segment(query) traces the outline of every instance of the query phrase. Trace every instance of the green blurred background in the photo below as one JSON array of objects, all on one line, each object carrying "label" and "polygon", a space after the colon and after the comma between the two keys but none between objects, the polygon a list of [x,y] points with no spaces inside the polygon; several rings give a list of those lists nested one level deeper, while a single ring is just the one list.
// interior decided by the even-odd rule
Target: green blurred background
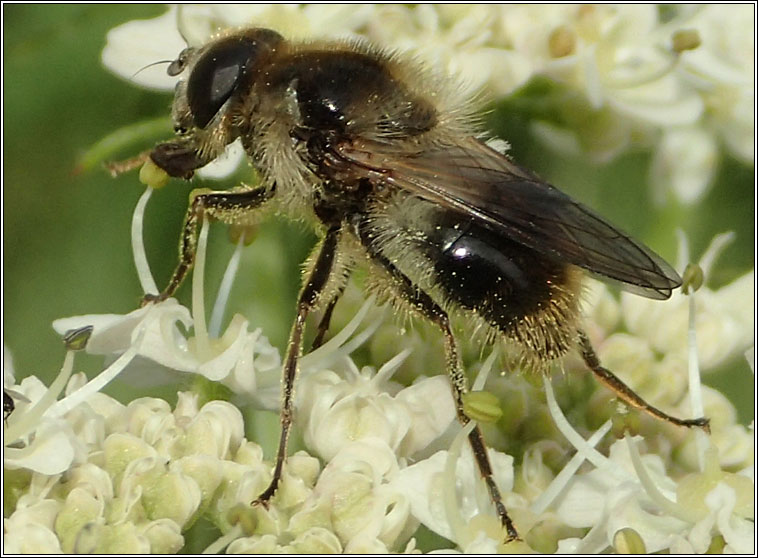
[{"label": "green blurred background", "polygon": [[[137,307],[141,292],[132,264],[129,230],[132,210],[142,191],[135,172],[113,179],[100,168],[76,173],[81,154],[102,138],[120,127],[169,114],[171,96],[142,90],[108,73],[99,61],[107,30],[128,20],[158,16],[166,8],[154,5],[3,5],[4,37],[3,339],[12,354],[17,379],[34,373],[49,383],[62,364],[64,348],[50,325],[55,318],[92,313],[125,313]],[[516,99],[499,105],[489,118],[493,127],[511,141],[515,158],[598,211],[637,237],[645,240],[670,261],[675,255],[674,229],[682,227],[692,240],[692,254],[699,255],[716,233],[734,229],[738,240],[725,251],[711,281],[712,287],[727,283],[754,266],[754,170],[729,159],[722,162],[716,184],[700,204],[693,209],[672,204],[661,210],[646,205],[649,152],[630,152],[609,165],[597,167],[581,160],[559,157],[548,152],[527,133],[530,115]],[[274,344],[283,347],[289,329],[298,282],[298,266],[314,241],[312,235],[300,227],[276,220],[262,226],[255,244],[246,250],[232,305],[262,327]],[[176,182],[155,194],[147,210],[145,235],[149,260],[159,285],[165,284],[175,264],[178,239],[190,189],[210,184]],[[753,390],[745,389],[753,380],[744,359],[737,359],[706,379],[738,403],[742,423],[753,417]],[[232,247],[223,226],[212,228],[208,293],[213,292]],[[155,137],[116,153],[115,158],[130,157],[160,138]],[[108,392],[125,399],[141,392],[124,385],[109,386]],[[85,370],[96,370],[102,362],[93,357],[76,361]],[[189,287],[180,290],[180,299],[189,302]]]}]

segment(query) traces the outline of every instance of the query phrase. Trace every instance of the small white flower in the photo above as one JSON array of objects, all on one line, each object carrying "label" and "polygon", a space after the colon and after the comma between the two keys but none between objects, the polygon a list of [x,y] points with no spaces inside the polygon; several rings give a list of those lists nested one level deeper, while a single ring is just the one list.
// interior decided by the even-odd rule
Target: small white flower
[{"label": "small white flower", "polygon": [[399,468],[397,457],[391,448],[382,440],[371,438],[344,445],[329,462],[320,476],[313,493],[316,502],[326,505],[329,510],[334,531],[343,543],[345,552],[365,552],[373,549],[385,553],[403,543],[415,530],[417,525],[410,516],[410,508],[407,495],[399,491],[391,480]]},{"label": "small white flower", "polygon": [[509,93],[526,83],[533,74],[532,64],[522,54],[506,46],[503,38],[496,36],[500,7],[480,5],[418,5],[414,6],[394,5],[380,5],[375,8],[375,13],[363,30],[368,39],[378,44],[410,53],[441,74],[455,76],[459,81],[464,91],[470,94],[484,90],[501,96]]},{"label": "small white flower", "polygon": [[68,351],[61,372],[49,388],[33,376],[26,377],[12,389],[15,397],[15,410],[4,420],[4,464],[7,469],[27,469],[48,475],[52,475],[64,472],[76,461],[81,461],[87,451],[86,444],[88,440],[78,437],[79,429],[88,430],[90,439],[94,435],[86,427],[91,425],[84,419],[84,425],[60,417],[65,411],[77,405],[82,399],[83,390],[76,390],[72,386],[77,385],[76,380],[69,382],[70,389],[62,400],[58,400],[58,396],[71,375],[74,358],[73,351]]},{"label": "small white flower", "polygon": [[[611,448],[610,465],[575,477],[564,495],[559,498],[558,515],[570,525],[593,527],[583,541],[562,541],[561,548],[584,553],[599,553],[613,546],[616,533],[623,529],[633,529],[641,538],[646,552],[656,552],[668,549],[682,549],[682,538],[687,540],[696,553],[704,553],[710,544],[717,517],[719,522],[717,529],[740,553],[753,544],[752,533],[747,533],[746,511],[752,517],[749,494],[753,492],[751,479],[721,472],[716,462],[716,469],[709,473],[695,474],[678,482],[666,475],[662,461],[657,456],[647,455],[635,464],[635,457],[629,453],[632,442],[619,440]],[[734,488],[722,489],[718,479],[737,484],[745,494],[747,506],[736,507]],[[719,489],[727,498],[718,499]]]},{"label": "small white flower", "polygon": [[[505,534],[492,508],[492,504],[470,451],[460,451],[469,430],[464,428],[458,435],[450,451],[440,451],[428,458],[402,469],[395,474],[391,483],[391,487],[409,498],[412,515],[432,531],[458,544],[464,552],[495,552],[505,539]],[[513,488],[513,458],[502,453],[489,449],[488,454],[496,482],[502,494],[506,494]],[[513,512],[515,506],[509,506],[509,512]],[[508,503],[516,502],[517,498]]]},{"label": "small white flower", "polygon": [[[718,149],[714,136],[699,126],[687,126],[685,127],[672,127],[664,131],[661,139],[655,151],[651,172],[650,184],[669,186],[677,199],[686,204],[691,204],[700,200],[714,177],[719,156]],[[651,190],[653,195],[661,205],[666,200],[663,199],[664,188],[657,186]]]},{"label": "small white flower", "polygon": [[[744,351],[753,343],[754,317],[754,272],[750,271],[717,291],[704,286],[696,292],[696,329],[698,345],[698,360],[703,371],[707,372]],[[678,289],[667,301],[654,301],[622,292],[621,305],[625,324],[632,334],[648,341],[655,350],[665,354],[686,351],[687,338],[681,333],[687,330],[689,298]],[[718,235],[699,262],[707,282],[711,267],[725,244],[731,240],[732,235]],[[687,259],[685,254],[680,259]]]},{"label": "small white flower", "polygon": [[101,54],[101,60],[106,67],[121,77],[143,87],[159,90],[171,91],[178,79],[167,74],[165,65],[156,63],[165,60],[174,60],[180,51],[187,46],[176,25],[176,8],[172,7],[165,14],[153,19],[131,21],[110,30],[106,37],[106,44]]},{"label": "small white flower", "polygon": [[174,522],[168,519],[157,519],[157,520],[141,525],[139,530],[142,537],[148,540],[151,553],[160,554],[175,554],[184,546],[184,538],[181,534],[181,527]]},{"label": "small white flower", "polygon": [[685,21],[684,25],[697,31],[701,44],[698,48],[682,53],[682,64],[684,75],[701,94],[705,101],[709,116],[706,122],[709,129],[723,138],[733,154],[749,164],[754,164],[754,129],[755,95],[753,75],[754,71],[755,46],[754,13],[750,5],[730,5],[727,10],[722,6],[702,5],[692,12],[692,17]]},{"label": "small white flower", "polygon": [[57,420],[53,421],[45,421],[35,429],[33,441],[23,448],[19,449],[8,447],[4,448],[4,466],[10,469],[23,468],[49,475],[60,473],[68,469],[74,459],[76,453],[68,425],[64,421]]},{"label": "small white flower", "polygon": [[57,320],[53,323],[56,331],[61,332],[86,324],[93,326],[93,343],[88,352],[107,355],[118,354],[134,343],[136,335],[141,334],[142,340],[138,347],[138,355],[161,366],[150,366],[146,361],[136,363],[131,369],[142,370],[141,377],[152,385],[173,379],[174,372],[189,372],[202,375],[213,381],[219,381],[237,392],[259,397],[263,405],[273,406],[277,393],[264,394],[257,391],[259,382],[264,387],[270,387],[278,382],[279,372],[278,353],[261,334],[260,329],[250,332],[248,328],[248,321],[238,315],[233,318],[228,328],[218,340],[212,340],[210,351],[204,354],[191,338],[184,335],[178,325],[188,329],[193,323],[189,310],[182,306],[173,298],[138,309],[126,315],[87,315]]},{"label": "small white flower", "polygon": [[[206,221],[201,230],[193,286],[194,314],[171,298],[150,304],[124,315],[86,315],[56,320],[53,325],[58,333],[85,326],[92,326],[92,332],[86,351],[96,354],[117,355],[130,351],[141,357],[128,367],[133,376],[151,385],[174,380],[177,372],[194,373],[224,384],[235,393],[251,397],[263,408],[278,409],[280,362],[278,351],[261,334],[261,329],[249,331],[247,320],[238,314],[233,317],[226,330],[218,338],[210,336],[206,326],[203,299],[204,263],[208,226]],[[145,289],[151,289],[154,284],[144,253],[141,226],[133,226],[133,246],[138,272]],[[135,208],[134,223],[140,225],[151,190],[149,188]],[[228,297],[231,281],[224,281],[219,298],[222,306]],[[181,331],[195,328],[195,336],[186,335]],[[240,242],[230,265],[239,257]],[[222,307],[213,311],[220,317],[224,313]]]},{"label": "small white flower", "polygon": [[299,419],[304,426],[305,443],[326,460],[331,460],[344,446],[363,439],[380,439],[401,456],[410,456],[423,449],[446,430],[456,417],[447,377],[441,376],[420,378],[414,385],[403,389],[389,382],[389,378],[408,353],[401,353],[398,358],[393,359],[376,372],[368,367],[359,372],[353,365],[346,367],[347,378],[343,379],[329,370],[303,375],[297,388],[296,403]]},{"label": "small white flower", "polygon": [[40,499],[28,503],[20,501],[11,517],[4,519],[3,551],[10,554],[59,554],[63,553],[60,542],[55,532],[55,521],[60,508],[60,503],[51,499]]}]

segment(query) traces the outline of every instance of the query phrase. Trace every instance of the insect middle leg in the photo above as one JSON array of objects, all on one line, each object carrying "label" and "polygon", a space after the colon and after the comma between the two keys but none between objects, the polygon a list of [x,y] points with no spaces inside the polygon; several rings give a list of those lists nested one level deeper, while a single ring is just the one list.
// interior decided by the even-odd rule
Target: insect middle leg
[{"label": "insect middle leg", "polygon": [[[296,318],[291,331],[288,343],[282,377],[282,399],[280,415],[281,431],[275,467],[269,487],[252,503],[266,506],[278,488],[287,454],[287,444],[293,417],[293,392],[297,370],[297,364],[302,352],[303,342],[302,338],[307,316],[319,304],[323,292],[333,273],[341,229],[337,226],[329,229],[320,246],[317,258],[298,297]],[[335,295],[331,301],[335,302],[339,295]]]},{"label": "insect middle leg", "polygon": [[182,283],[194,264],[197,247],[198,227],[204,215],[210,216],[228,224],[237,224],[249,218],[251,212],[255,211],[273,196],[273,189],[261,187],[256,189],[241,191],[214,191],[195,195],[187,212],[180,244],[179,255],[179,262],[166,288],[159,294],[146,294],[143,302],[160,301],[171,297]]},{"label": "insect middle leg", "polygon": [[[463,395],[469,391],[467,380],[464,373],[456,341],[452,331],[447,313],[427,294],[415,286],[412,281],[386,259],[369,248],[370,255],[376,263],[388,271],[397,294],[417,312],[441,329],[444,339],[447,372],[450,380],[458,420],[464,427],[472,420],[464,413]],[[502,501],[502,497],[495,481],[481,430],[477,424],[468,436],[470,446],[480,472],[484,480],[501,523],[507,533],[506,543],[519,539],[518,533]]]}]

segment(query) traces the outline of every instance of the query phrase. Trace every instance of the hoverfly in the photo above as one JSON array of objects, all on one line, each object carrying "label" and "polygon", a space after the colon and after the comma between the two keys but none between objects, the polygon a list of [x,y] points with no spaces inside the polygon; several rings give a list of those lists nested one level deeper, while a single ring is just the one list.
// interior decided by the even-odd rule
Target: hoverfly
[{"label": "hoverfly", "polygon": [[[149,154],[150,161],[171,177],[190,179],[196,170],[217,158],[230,143],[239,139],[262,180],[258,187],[199,193],[192,198],[180,244],[180,261],[164,292],[146,297],[147,301],[171,297],[194,263],[198,225],[205,216],[230,224],[250,223],[264,206],[312,223],[320,238],[306,269],[284,361],[280,440],[272,482],[255,502],[266,506],[281,480],[293,414],[293,393],[307,316],[317,310],[325,310],[315,341],[320,344],[352,269],[361,264],[370,268],[371,288],[380,298],[435,324],[443,335],[447,370],[460,423],[468,423],[461,396],[469,389],[448,315],[461,314],[488,331],[490,341],[506,340],[528,365],[539,369],[577,348],[594,374],[626,403],[666,421],[683,426],[708,428],[708,419],[677,419],[648,404],[600,363],[580,323],[580,286],[585,271],[616,281],[643,296],[664,300],[682,283],[678,274],[658,255],[486,143],[472,119],[473,110],[453,80],[437,77],[415,62],[358,41],[292,43],[270,29],[250,28],[222,33],[201,48],[187,48],[167,67],[170,75],[180,75],[172,108],[176,138],[157,145]],[[509,541],[518,537],[494,480],[479,427],[470,433],[469,442]]]}]

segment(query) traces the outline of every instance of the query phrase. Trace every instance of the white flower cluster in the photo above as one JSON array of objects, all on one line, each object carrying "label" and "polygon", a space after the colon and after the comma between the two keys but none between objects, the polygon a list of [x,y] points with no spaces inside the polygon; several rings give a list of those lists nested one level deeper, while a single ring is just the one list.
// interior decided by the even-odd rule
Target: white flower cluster
[{"label": "white flower cluster", "polygon": [[[752,5],[657,6],[653,5],[414,5],[218,5],[172,7],[165,15],[152,20],[131,22],[111,30],[102,56],[104,64],[115,73],[146,87],[171,90],[176,80],[166,75],[164,66],[144,67],[158,60],[173,60],[186,44],[200,45],[220,28],[253,25],[272,28],[293,39],[363,37],[379,45],[411,53],[442,74],[454,76],[469,90],[496,99],[509,95],[539,75],[561,84],[551,103],[559,118],[533,122],[534,131],[558,150],[586,153],[599,160],[608,160],[636,143],[648,144],[655,156],[650,172],[654,195],[661,201],[668,190],[681,202],[692,203],[700,200],[715,174],[722,144],[734,156],[748,164],[754,163],[754,38]],[[239,148],[224,167],[215,162],[204,176],[220,176],[240,160]]]},{"label": "white flower cluster", "polygon": [[[610,444],[607,457],[595,448],[613,428],[610,420],[580,435],[562,414],[550,382],[545,382],[547,404],[528,377],[492,377],[487,388],[508,404],[500,423],[482,426],[492,446],[517,448],[522,461],[490,449],[490,460],[505,503],[524,541],[503,545],[503,533],[465,441],[468,430],[458,427],[446,376],[421,377],[408,387],[391,380],[409,351],[387,358],[383,366],[357,368],[349,354],[377,331],[377,321],[358,334],[370,301],[331,340],[302,358],[295,394],[296,423],[307,450],[288,456],[281,485],[268,509],[250,504],[270,482],[272,467],[257,444],[244,438],[253,422],[229,402],[198,403],[202,395],[180,392],[174,408],[162,399],[142,398],[123,405],[99,391],[119,374],[136,383],[153,384],[192,374],[226,386],[233,401],[278,411],[281,365],[280,353],[243,316],[235,315],[222,333],[222,316],[242,244],[237,245],[208,327],[204,307],[203,263],[209,227],[203,223],[193,279],[192,311],[171,299],[121,315],[88,315],[56,321],[70,348],[59,377],[48,387],[32,376],[15,383],[9,354],[4,355],[4,386],[16,405],[4,422],[5,549],[7,553],[177,553],[200,518],[214,525],[221,536],[205,550],[235,553],[416,552],[415,534],[421,524],[440,537],[438,545],[466,552],[528,551],[553,552],[753,552],[754,432],[738,423],[733,405],[718,391],[699,385],[698,377],[753,346],[753,272],[716,291],[703,287],[691,298],[677,293],[664,302],[623,295],[619,303],[598,283],[588,291],[587,327],[602,361],[651,403],[679,416],[711,416],[711,437],[651,421],[643,426],[644,438],[627,436]],[[592,138],[583,148],[608,155],[621,151],[636,134],[657,131],[660,150],[673,161],[683,139],[696,138],[701,148],[685,163],[706,181],[718,136],[739,156],[752,155],[743,111],[752,110],[753,86],[742,81],[748,60],[740,6],[676,8],[668,21],[652,6],[483,6],[215,5],[172,8],[163,17],[124,25],[110,32],[103,59],[112,70],[129,77],[145,63],[174,58],[187,41],[200,44],[219,27],[253,23],[272,27],[291,37],[361,36],[416,53],[431,64],[463,76],[473,88],[508,94],[539,73],[582,93],[587,106],[606,119],[595,136],[579,129],[577,137]],[[571,420],[601,424],[607,416],[609,394],[600,388],[571,399],[570,374],[559,387],[558,400],[572,399]],[[135,211],[133,238],[135,261],[145,292],[157,292],[142,249],[141,224],[149,189]],[[112,362],[92,380],[71,372],[83,337],[88,352],[107,356]],[[681,199],[696,199],[704,187],[663,159],[657,172],[669,172]],[[148,68],[133,79],[147,86],[172,87],[163,69]],[[699,263],[706,277],[725,239],[719,238]],[[554,139],[566,133],[543,125],[543,134]],[[688,261],[685,245],[677,269]]]},{"label": "white flower cluster", "polygon": [[[5,522],[4,549],[10,553],[50,554],[55,553],[175,553],[184,545],[182,533],[196,518],[199,511],[225,501],[245,497],[240,491],[248,484],[252,492],[264,485],[271,472],[262,461],[260,448],[242,438],[242,414],[229,403],[213,401],[198,409],[196,395],[180,393],[177,407],[173,412],[164,400],[149,398],[138,399],[125,406],[101,393],[95,393],[64,415],[66,427],[57,429],[62,439],[43,441],[51,456],[74,445],[82,452],[66,466],[44,464],[43,456],[26,456],[11,463],[5,459],[6,477],[18,481],[26,479],[11,469],[18,466],[32,472],[25,491],[15,503],[15,510]],[[69,384],[69,395],[81,388],[84,379],[82,374],[74,376]],[[23,417],[24,409],[17,409],[11,416]]]},{"label": "white flower cluster", "polygon": [[[58,378],[48,389],[32,376],[15,385],[10,357],[5,353],[6,386],[16,399],[16,409],[5,419],[4,468],[13,511],[5,521],[5,548],[12,552],[175,552],[185,545],[184,534],[202,516],[224,533],[207,550],[241,553],[284,552],[363,552],[412,551],[419,523],[466,552],[504,551],[502,531],[465,442],[468,430],[458,428],[446,377],[423,377],[407,388],[390,379],[410,351],[404,351],[377,370],[356,368],[348,354],[373,334],[377,324],[355,335],[368,310],[368,303],[340,333],[301,360],[301,377],[296,388],[296,416],[307,449],[327,465],[303,451],[289,457],[281,486],[269,509],[249,505],[270,482],[271,468],[258,445],[245,439],[242,413],[229,403],[214,400],[199,407],[197,394],[180,393],[174,410],[162,399],[142,398],[123,405],[98,391],[120,373],[133,379],[192,373],[226,384],[233,393],[264,408],[277,408],[279,357],[258,330],[251,333],[238,315],[224,334],[210,334],[201,322],[203,297],[195,293],[193,313],[171,299],[122,316],[81,316],[55,322],[59,331],[86,332],[87,350],[117,358],[89,383],[81,373],[71,377],[77,335],[67,334],[70,351]],[[736,424],[732,405],[713,389],[704,391],[705,414],[713,417],[710,440],[679,431],[674,436],[659,431],[656,442],[669,440],[669,450],[640,457],[635,440],[615,442],[607,459],[593,448],[610,430],[610,421],[585,441],[563,417],[547,380],[548,410],[559,431],[578,452],[558,471],[547,456],[560,444],[550,433],[528,446],[518,469],[510,456],[490,449],[490,459],[507,507],[526,543],[541,551],[666,550],[697,553],[722,543],[724,550],[743,552],[752,547],[752,508],[745,495],[752,493],[752,433]],[[692,358],[693,345],[678,350],[670,329],[680,327],[683,298],[661,303],[669,308],[660,316],[627,302],[617,303],[599,287],[594,289],[596,336],[607,338],[600,346],[605,358],[618,366],[618,372],[654,402],[667,408],[681,404],[685,395],[676,360]],[[691,330],[725,323],[709,335],[740,331],[744,324],[729,324],[723,312],[734,296],[744,301],[750,290],[742,279],[714,294],[702,293],[709,320]],[[518,378],[499,378],[493,389],[502,400],[519,401],[506,426],[541,423],[528,408],[542,405]],[[707,365],[743,349],[746,338],[726,347],[707,336],[699,348]],[[201,232],[194,286],[202,295],[207,223]],[[701,262],[707,272],[724,241],[718,238]],[[134,227],[135,262],[145,261],[139,227]],[[615,328],[621,316],[635,335],[603,334]],[[700,473],[674,476],[667,471],[672,463]],[[147,194],[135,213],[134,223],[141,223]],[[651,378],[660,379],[667,389],[651,389]],[[150,284],[149,270],[139,270],[144,283]],[[659,364],[650,346],[666,355]],[[577,475],[583,460],[594,466]],[[177,321],[196,336],[181,334]]]},{"label": "white flower cluster", "polygon": [[[16,386],[7,352],[5,385],[18,401],[5,423],[4,467],[16,486],[14,511],[5,522],[5,548],[12,552],[29,553],[75,552],[174,553],[184,546],[183,534],[201,516],[211,521],[225,534],[210,548],[238,553],[384,552],[414,548],[411,537],[418,527],[424,494],[439,491],[444,484],[456,485],[456,474],[421,491],[409,471],[409,460],[419,460],[412,468],[417,473],[428,460],[427,480],[433,477],[444,450],[424,459],[434,445],[446,446],[443,437],[456,419],[446,376],[427,377],[406,388],[389,380],[409,352],[405,351],[376,371],[356,368],[347,355],[377,328],[372,327],[352,338],[366,314],[368,303],[343,331],[301,359],[296,411],[307,447],[328,464],[321,472],[318,460],[302,451],[288,458],[283,481],[269,509],[249,505],[270,482],[272,465],[263,461],[261,447],[244,439],[243,416],[237,408],[223,401],[212,401],[198,408],[198,395],[180,392],[175,410],[161,399],[145,398],[123,405],[98,391],[119,374],[127,374],[133,382],[177,379],[177,374],[193,373],[228,386],[234,395],[261,408],[278,409],[280,357],[258,330],[249,333],[246,321],[235,315],[225,333],[215,337],[204,324],[202,267],[207,243],[207,222],[201,231],[195,275],[192,313],[171,298],[124,315],[88,315],[58,320],[53,326],[68,338],[71,331],[86,331],[87,352],[116,357],[114,362],[88,383],[82,373],[71,378],[74,352],[70,350],[58,379],[48,388],[34,377],[26,377]],[[134,226],[135,261],[145,263],[140,227]],[[506,476],[513,466],[509,457],[493,452],[492,457]],[[135,210],[134,223],[141,223],[150,189]],[[471,485],[473,461],[468,455],[468,470],[458,474]],[[465,518],[482,513],[478,505],[467,504]],[[153,284],[148,268],[138,270],[145,285]],[[442,531],[446,530],[444,517],[434,519]],[[177,324],[196,335],[185,336]],[[57,399],[67,382],[65,398]]]},{"label": "white flower cluster", "polygon": [[[752,466],[754,446],[753,432],[737,424],[734,407],[719,391],[703,385],[699,411],[688,401],[687,392],[692,386],[687,379],[694,365],[698,374],[707,375],[723,364],[739,358],[754,345],[754,272],[751,271],[715,291],[705,285],[689,297],[677,289],[667,301],[653,301],[622,292],[620,303],[613,299],[604,285],[593,281],[586,308],[587,321],[601,361],[651,403],[688,416],[704,415],[712,418],[710,440],[718,449],[721,466],[731,470]],[[699,265],[707,278],[719,253],[734,238],[730,233],[716,237],[701,259]],[[694,437],[690,437],[675,449],[678,462],[697,468],[698,460]],[[686,239],[682,235],[678,268],[682,269],[689,259]],[[681,335],[689,329],[689,336]]]}]

